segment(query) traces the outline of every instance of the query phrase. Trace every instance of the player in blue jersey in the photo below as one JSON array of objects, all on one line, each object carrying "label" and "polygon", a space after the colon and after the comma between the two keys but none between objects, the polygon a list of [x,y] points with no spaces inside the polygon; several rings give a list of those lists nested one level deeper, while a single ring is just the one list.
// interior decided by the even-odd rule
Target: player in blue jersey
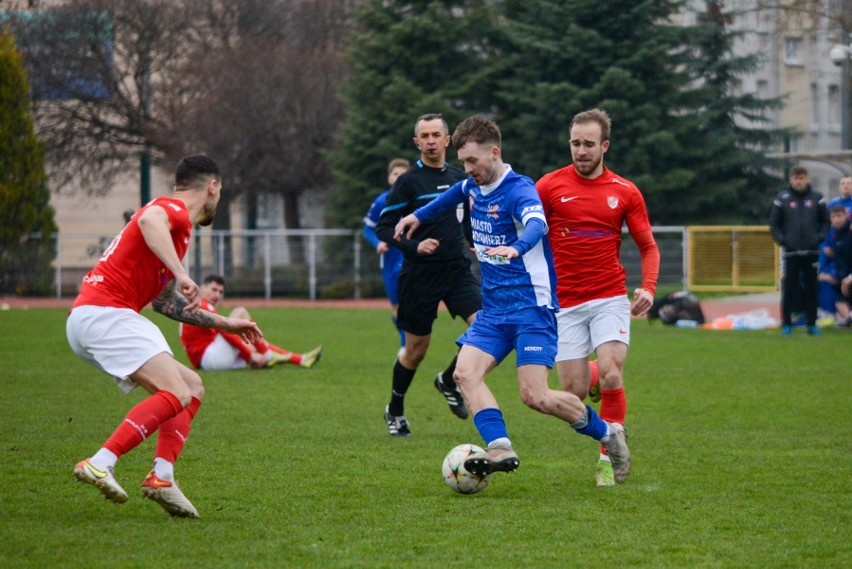
[{"label": "player in blue jersey", "polygon": [[829,202],[827,207],[829,211],[836,205],[842,205],[844,208],[848,218],[852,219],[852,176],[843,176],[839,182],[839,196],[833,199]]},{"label": "player in blue jersey", "polygon": [[[400,336],[400,355],[405,345],[405,332],[398,327],[397,316],[399,302],[397,293],[399,276],[404,257],[401,251],[378,238],[375,229],[382,211],[385,207],[390,188],[376,197],[364,218],[363,235],[372,246],[379,257],[379,262],[385,290],[392,307],[392,320]],[[403,158],[395,158],[388,163],[388,184],[391,188],[398,177],[410,168],[410,162]]]},{"label": "player in blue jersey", "polygon": [[557,347],[555,273],[546,233],[548,229],[538,193],[532,179],[516,173],[502,161],[500,130],[494,122],[476,114],[458,125],[451,139],[469,178],[455,184],[432,202],[400,220],[395,229],[395,237],[410,234],[423,222],[456,208],[458,203],[469,202],[473,241],[482,274],[482,308],[471,326],[456,342],[461,346],[454,376],[474,418],[474,423],[487,445],[487,453],[468,458],[464,468],[480,476],[496,471],[515,471],[520,460],[513,449],[497,401],[485,382],[485,376],[514,349],[521,397],[525,404],[539,412],[560,418],[577,431],[602,442],[615,462],[629,460],[624,432],[619,425],[606,423],[573,393],[548,388],[548,374],[554,363]]}]

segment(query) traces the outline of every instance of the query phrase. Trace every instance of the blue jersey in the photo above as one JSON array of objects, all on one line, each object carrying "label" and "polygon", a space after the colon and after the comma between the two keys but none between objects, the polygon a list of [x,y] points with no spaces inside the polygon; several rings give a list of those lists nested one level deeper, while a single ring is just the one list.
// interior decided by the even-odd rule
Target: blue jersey
[{"label": "blue jersey", "polygon": [[[371,206],[368,212],[363,219],[364,223],[363,234],[375,251],[381,241],[376,234],[375,229],[382,211],[385,207],[388,195],[390,190],[386,190],[376,197]],[[402,251],[400,249],[391,246],[380,258],[380,265],[384,276],[398,275],[404,258]]]},{"label": "blue jersey", "polygon": [[[527,224],[537,219],[546,234],[546,222],[541,201],[532,179],[514,172],[508,164],[502,178],[492,184],[480,187],[470,177],[457,183],[432,202],[415,212],[419,220],[428,220],[465,202],[469,202],[473,242],[480,265],[482,277],[482,309],[496,313],[505,313],[536,306],[559,309],[555,293],[556,278],[549,244],[545,236],[532,243],[521,243]],[[511,246],[516,244],[521,256],[511,259],[489,256],[485,249],[506,245]]]},{"label": "blue jersey", "polygon": [[839,196],[830,201],[827,207],[829,212],[833,207],[837,205],[841,205],[845,208],[846,214],[848,218],[852,218],[852,196],[846,198]]}]

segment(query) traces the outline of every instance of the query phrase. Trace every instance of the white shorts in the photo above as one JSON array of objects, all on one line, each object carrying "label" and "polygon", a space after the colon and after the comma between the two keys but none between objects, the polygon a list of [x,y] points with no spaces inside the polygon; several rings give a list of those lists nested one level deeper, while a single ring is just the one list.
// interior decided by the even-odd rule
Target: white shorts
[{"label": "white shorts", "polygon": [[200,369],[207,370],[226,370],[243,369],[247,367],[247,362],[241,358],[239,350],[224,339],[222,335],[217,333],[215,339],[206,349],[200,362]]},{"label": "white shorts", "polygon": [[557,362],[566,360],[586,358],[602,344],[616,340],[629,346],[630,330],[630,302],[626,296],[620,296],[603,299],[593,300],[567,309],[563,308],[557,314],[558,340]]},{"label": "white shorts", "polygon": [[159,328],[152,322],[131,309],[85,305],[74,308],[68,317],[66,324],[66,334],[72,350],[84,360],[114,378],[118,386],[127,393],[138,385],[128,377],[138,370],[148,361],[161,353],[173,354],[165,338]]}]

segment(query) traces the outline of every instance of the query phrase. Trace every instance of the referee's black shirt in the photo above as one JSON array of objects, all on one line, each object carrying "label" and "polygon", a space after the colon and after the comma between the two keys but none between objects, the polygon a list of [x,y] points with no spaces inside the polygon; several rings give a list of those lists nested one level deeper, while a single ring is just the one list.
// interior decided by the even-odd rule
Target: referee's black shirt
[{"label": "referee's black shirt", "polygon": [[[441,168],[432,168],[419,161],[397,179],[388,196],[385,208],[382,212],[376,227],[376,235],[383,241],[402,250],[407,260],[422,261],[443,261],[464,256],[467,248],[464,238],[465,233],[470,236],[469,204],[463,203],[462,224],[459,220],[457,210],[450,211],[435,219],[421,224],[409,240],[403,233],[399,242],[393,239],[394,228],[400,219],[430,202],[457,182],[465,178],[464,172],[458,168],[448,164]],[[419,242],[428,238],[437,239],[440,243],[435,252],[430,255],[420,255],[416,252]]]}]

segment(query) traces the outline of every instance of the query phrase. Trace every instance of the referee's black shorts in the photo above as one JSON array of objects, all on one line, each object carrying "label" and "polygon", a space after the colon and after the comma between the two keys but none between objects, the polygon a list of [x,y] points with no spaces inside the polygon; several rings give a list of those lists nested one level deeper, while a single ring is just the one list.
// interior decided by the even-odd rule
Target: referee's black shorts
[{"label": "referee's black shorts", "polygon": [[481,293],[480,286],[471,272],[469,259],[461,257],[453,260],[420,262],[406,260],[401,270],[398,283],[399,304],[397,320],[399,328],[414,335],[423,336],[431,334],[433,321],[437,318],[438,304],[443,301],[453,317],[459,316],[466,320],[481,308]]}]

